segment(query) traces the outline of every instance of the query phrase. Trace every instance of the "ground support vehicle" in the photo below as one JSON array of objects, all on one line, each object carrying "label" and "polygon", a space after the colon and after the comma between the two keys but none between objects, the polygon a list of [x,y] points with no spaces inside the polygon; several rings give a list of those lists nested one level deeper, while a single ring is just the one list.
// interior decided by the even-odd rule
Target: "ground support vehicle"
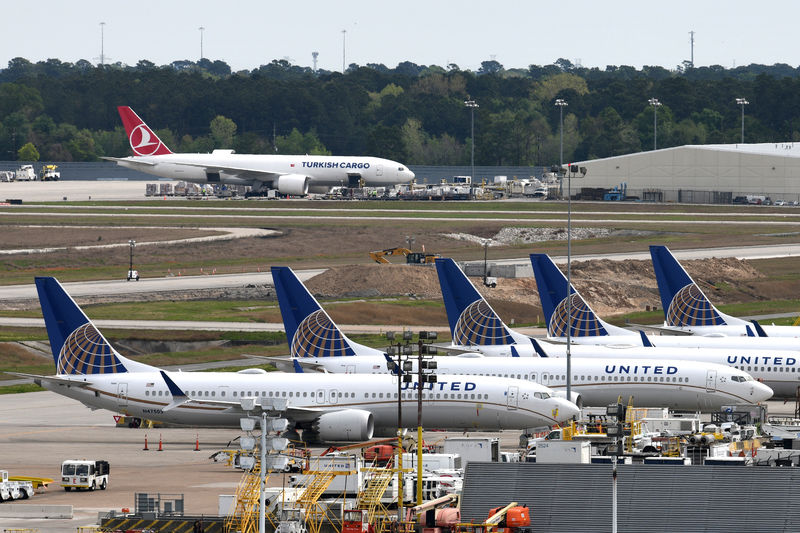
[{"label": "ground support vehicle", "polygon": [[65,460],[62,464],[62,473],[61,484],[65,491],[70,491],[73,487],[77,490],[81,489],[92,490],[100,489],[105,490],[108,484],[110,467],[108,462],[103,460],[90,460],[83,459],[79,460]]}]

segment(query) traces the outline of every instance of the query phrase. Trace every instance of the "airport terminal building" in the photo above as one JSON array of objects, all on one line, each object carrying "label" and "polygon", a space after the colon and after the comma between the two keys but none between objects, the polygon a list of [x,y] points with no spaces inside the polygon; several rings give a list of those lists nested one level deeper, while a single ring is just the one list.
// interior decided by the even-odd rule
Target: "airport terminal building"
[{"label": "airport terminal building", "polygon": [[743,198],[769,198],[773,201],[800,202],[800,143],[760,143],[751,144],[691,145],[662,149],[576,163],[588,171],[584,177],[572,180],[573,194],[581,192],[581,199],[603,199],[589,197],[609,188],[622,186],[627,189],[627,196],[653,201],[706,203],[724,203],[743,202]]}]

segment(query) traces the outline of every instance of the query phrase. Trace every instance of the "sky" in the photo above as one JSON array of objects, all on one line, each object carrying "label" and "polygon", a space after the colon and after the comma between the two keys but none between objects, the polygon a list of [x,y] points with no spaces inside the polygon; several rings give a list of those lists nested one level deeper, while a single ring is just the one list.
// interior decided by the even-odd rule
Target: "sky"
[{"label": "sky", "polygon": [[694,61],[696,66],[721,65],[727,68],[755,63],[800,65],[800,50],[796,39],[800,1],[774,0],[762,5],[746,1],[678,0],[657,3],[628,0],[514,1],[507,0],[454,2],[410,0],[387,2],[356,0],[285,2],[245,0],[172,0],[148,2],[40,0],[30,5],[15,1],[0,19],[0,68],[5,68],[11,58],[22,57],[33,62],[54,58],[68,63],[83,59],[99,64],[102,44],[105,62],[134,65],[142,58],[161,65],[184,59],[199,60],[203,38],[203,58],[226,61],[234,71],[259,67],[275,59],[286,59],[295,65],[312,66],[312,52],[319,51],[318,68],[341,71],[344,51],[346,64],[382,63],[391,68],[406,60],[417,64],[445,66],[453,62],[462,69],[477,70],[483,61],[495,59],[506,68],[527,68],[530,64],[549,65],[561,57],[586,67],[658,65],[672,70],[691,56],[690,31],[694,31]]}]

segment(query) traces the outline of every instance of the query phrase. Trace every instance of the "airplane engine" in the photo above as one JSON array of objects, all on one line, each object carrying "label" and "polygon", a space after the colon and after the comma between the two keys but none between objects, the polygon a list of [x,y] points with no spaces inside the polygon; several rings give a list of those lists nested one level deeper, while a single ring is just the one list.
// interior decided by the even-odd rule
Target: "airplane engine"
[{"label": "airplane engine", "polygon": [[321,441],[350,441],[359,442],[368,440],[372,438],[374,429],[374,422],[372,413],[363,410],[353,409],[349,409],[341,411],[323,414],[312,423],[312,430]]},{"label": "airplane engine", "polygon": [[553,396],[560,398],[569,400],[576,404],[579,408],[583,408],[583,402],[581,394],[571,390],[571,397],[567,399],[567,395],[565,390],[553,390]]},{"label": "airplane engine", "polygon": [[277,188],[280,193],[288,195],[306,196],[308,192],[310,177],[308,176],[296,174],[287,174],[279,177],[276,181],[274,186]]}]

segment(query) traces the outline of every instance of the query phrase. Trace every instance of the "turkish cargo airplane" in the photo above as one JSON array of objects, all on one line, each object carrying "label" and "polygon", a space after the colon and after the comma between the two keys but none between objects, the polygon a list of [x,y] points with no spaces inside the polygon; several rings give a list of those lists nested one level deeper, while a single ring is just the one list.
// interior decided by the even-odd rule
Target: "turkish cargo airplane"
[{"label": "turkish cargo airplane", "polygon": [[372,187],[391,186],[410,182],[416,176],[407,167],[394,161],[373,157],[351,156],[286,155],[235,154],[233,150],[215,150],[210,154],[173,153],[130,107],[119,105],[118,109],[134,156],[122,158],[103,157],[122,166],[160,177],[203,184],[230,184],[252,186],[252,193],[260,193],[268,189],[275,189],[282,194],[303,196],[310,192],[325,193],[335,186],[353,187],[368,186]]},{"label": "turkish cargo airplane", "polygon": [[800,337],[800,327],[792,326],[762,326],[755,321],[749,321],[722,313],[710,301],[666,246],[650,246],[652,262],[662,302],[662,308],[665,316],[664,331],[686,332],[699,335],[752,336],[753,329],[760,337]]},{"label": "turkish cargo airplane", "polygon": [[[579,405],[605,406],[616,401],[619,396],[628,397],[633,396],[638,406],[656,406],[689,411],[717,410],[724,405],[757,403],[773,396],[770,388],[757,382],[747,373],[724,365],[672,360],[640,360],[608,358],[602,360],[573,358],[571,366],[574,377],[571,399]],[[290,340],[291,359],[270,360],[283,370],[359,374],[385,374],[389,372],[384,352],[352,342],[345,336],[289,268],[273,267],[272,272],[287,335]],[[437,364],[436,374],[441,375],[451,374],[520,379],[549,387],[565,398],[566,388],[565,359],[555,357],[500,358],[471,353],[458,356],[431,357]],[[412,358],[412,367],[404,371],[416,372],[416,361]]]},{"label": "turkish cargo airplane", "polygon": [[[44,388],[79,401],[93,409],[104,409],[144,419],[196,426],[239,427],[242,417],[260,417],[262,410],[271,411],[273,402],[286,402],[285,418],[290,421],[291,431],[302,430],[308,441],[365,441],[376,435],[391,436],[396,435],[397,413],[397,378],[392,376],[367,376],[301,375],[250,369],[237,372],[169,372],[125,358],[115,350],[67,293],[54,277],[37,277],[35,281],[56,367],[56,374],[49,376],[15,374],[32,379]],[[426,406],[422,417],[425,428],[497,430],[546,426],[569,419],[578,413],[577,406],[557,398],[543,398],[540,392],[549,390],[539,385],[508,379],[452,375],[427,387],[423,393]],[[416,427],[416,412],[411,408],[404,410],[404,427]],[[403,384],[402,399],[414,405],[413,383]]]}]

